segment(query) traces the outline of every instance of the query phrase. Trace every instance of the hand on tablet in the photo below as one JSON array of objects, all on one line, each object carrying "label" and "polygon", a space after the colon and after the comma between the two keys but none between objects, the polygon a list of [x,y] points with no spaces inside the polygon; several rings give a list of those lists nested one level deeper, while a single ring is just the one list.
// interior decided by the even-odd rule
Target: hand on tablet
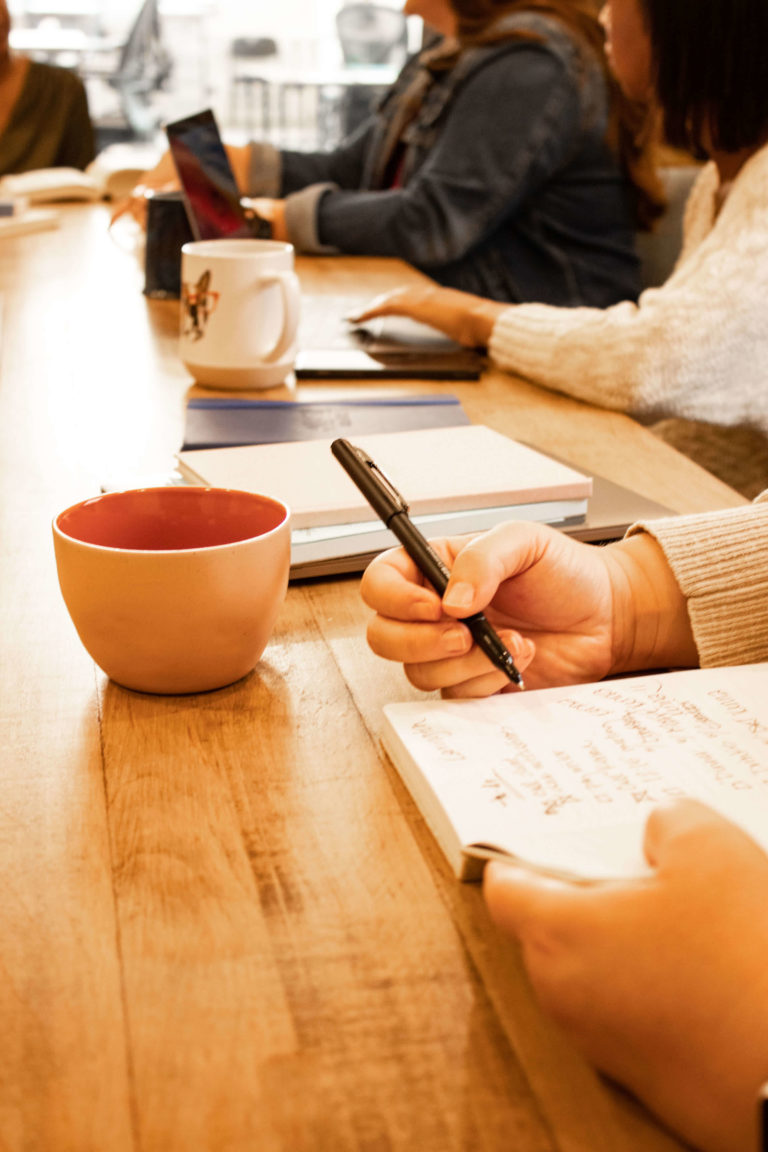
[{"label": "hand on tablet", "polygon": [[126,214],[131,215],[142,227],[146,229],[147,201],[154,193],[179,190],[179,183],[172,157],[170,151],[166,151],[155,166],[143,174],[141,180],[134,186],[128,198],[119,202],[112,211],[110,224]]},{"label": "hand on tablet", "polygon": [[406,316],[437,329],[466,347],[481,347],[487,345],[496,319],[509,305],[502,304],[466,293],[428,283],[423,286],[402,288],[377,297],[351,320],[360,323],[378,316],[397,315]]}]

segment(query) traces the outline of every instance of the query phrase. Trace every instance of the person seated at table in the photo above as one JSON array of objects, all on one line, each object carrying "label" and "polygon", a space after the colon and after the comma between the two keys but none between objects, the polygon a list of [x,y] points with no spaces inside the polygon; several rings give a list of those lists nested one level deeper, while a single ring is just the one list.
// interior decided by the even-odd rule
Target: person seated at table
[{"label": "person seated at table", "polygon": [[53,167],[85,168],[95,156],[93,129],[88,110],[87,97],[82,81],[72,72],[66,69],[34,61],[11,52],[9,43],[10,19],[6,0],[0,0],[0,175]]},{"label": "person seated at table", "polygon": [[[481,297],[434,286],[407,288],[373,302],[357,319],[400,313],[435,326],[467,345],[487,346],[493,361],[511,372],[596,405],[624,411],[648,423],[671,417],[693,422],[702,444],[701,463],[741,488],[738,459],[729,475],[718,471],[718,457],[733,438],[719,433],[725,427],[754,435],[747,450],[763,452],[764,470],[745,494],[753,495],[768,483],[768,328],[764,319],[768,292],[768,79],[764,67],[764,45],[768,36],[768,7],[763,0],[744,0],[738,7],[727,0],[609,0],[604,10],[609,61],[628,97],[654,99],[660,107],[668,141],[709,157],[690,193],[686,208],[682,251],[673,272],[661,287],[644,291],[637,303],[623,302],[606,309],[564,309],[537,304],[508,307]],[[715,452],[705,449],[709,429],[715,439]],[[687,449],[697,457],[695,440]]]},{"label": "person seated at table", "polygon": [[[627,1087],[681,1137],[708,1152],[752,1152],[755,1140],[756,1096],[768,1073],[768,856],[745,834],[699,804],[690,801],[651,814],[646,831],[646,853],[655,870],[648,879],[583,887],[537,877],[505,864],[488,865],[483,885],[491,915],[502,929],[519,937],[533,988],[543,1004],[600,1070]],[[375,653],[402,662],[413,685],[452,697],[479,697],[512,687],[477,648],[459,618],[483,608],[513,654],[529,688],[575,683],[638,670],[697,665],[713,667],[768,659],[768,495],[760,503],[726,511],[665,519],[637,526],[624,541],[598,549],[544,526],[511,522],[476,538],[436,542],[452,573],[442,603],[401,548],[383,554],[368,567],[361,586],[364,599],[375,611],[367,636]]]},{"label": "person seated at table", "polygon": [[[240,189],[253,198],[257,212],[271,221],[273,238],[291,241],[302,252],[358,254],[401,258],[446,284],[504,301],[542,300],[567,306],[582,304],[602,306],[638,295],[639,273],[633,238],[639,221],[647,223],[661,210],[662,198],[647,146],[638,142],[639,114],[621,98],[608,73],[601,32],[589,0],[406,0],[406,13],[421,16],[443,35],[439,44],[409,61],[376,114],[332,152],[306,153],[278,149],[264,142],[228,150]],[[167,188],[174,170],[167,154],[141,187]]]}]

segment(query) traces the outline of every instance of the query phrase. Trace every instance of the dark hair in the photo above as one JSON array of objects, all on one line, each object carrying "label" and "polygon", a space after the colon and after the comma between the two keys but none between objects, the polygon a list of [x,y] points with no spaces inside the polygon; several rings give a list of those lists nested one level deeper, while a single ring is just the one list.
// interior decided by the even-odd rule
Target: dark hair
[{"label": "dark hair", "polygon": [[714,147],[729,153],[761,145],[768,135],[768,81],[766,77],[766,51],[768,47],[768,2],[764,0],[640,0],[650,34],[654,64],[654,89],[662,111],[664,134],[670,144],[703,155]]},{"label": "dark hair", "polygon": [[460,43],[467,45],[485,42],[494,38],[494,23],[504,15],[516,11],[538,11],[558,19],[574,36],[578,44],[597,59],[604,72],[609,92],[610,105],[608,143],[618,158],[634,193],[635,213],[639,227],[649,229],[664,210],[665,198],[655,165],[655,135],[651,111],[627,100],[608,67],[604,49],[604,33],[597,19],[601,0],[450,0],[450,5],[457,19],[457,36]]},{"label": "dark hair", "polygon": [[518,11],[538,11],[555,17],[568,27],[581,41],[589,44],[601,54],[603,46],[603,34],[596,19],[601,0],[449,0],[450,6],[456,17],[458,39],[466,44],[485,40],[488,33],[493,36],[493,24],[506,14]]}]

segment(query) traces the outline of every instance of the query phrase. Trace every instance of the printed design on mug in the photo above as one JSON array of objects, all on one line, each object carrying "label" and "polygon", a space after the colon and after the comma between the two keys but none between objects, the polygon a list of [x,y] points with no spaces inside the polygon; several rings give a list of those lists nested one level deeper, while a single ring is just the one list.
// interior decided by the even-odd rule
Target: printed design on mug
[{"label": "printed design on mug", "polygon": [[215,310],[220,296],[220,292],[210,291],[211,275],[210,270],[205,270],[201,275],[198,281],[192,287],[187,283],[182,283],[182,303],[184,323],[183,335],[197,341],[203,337],[209,317]]}]

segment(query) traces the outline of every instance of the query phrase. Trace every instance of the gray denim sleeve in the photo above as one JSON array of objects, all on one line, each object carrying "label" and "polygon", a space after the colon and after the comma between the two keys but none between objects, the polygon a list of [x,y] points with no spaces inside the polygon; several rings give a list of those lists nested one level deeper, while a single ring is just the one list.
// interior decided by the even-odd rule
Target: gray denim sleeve
[{"label": "gray denim sleeve", "polygon": [[280,151],[270,144],[265,142],[251,142],[248,169],[248,185],[245,195],[252,197],[260,197],[279,198],[282,181],[282,159]]},{"label": "gray denim sleeve", "polygon": [[298,251],[312,254],[327,255],[337,254],[339,249],[332,246],[324,245],[320,242],[318,228],[318,215],[319,205],[326,193],[336,189],[336,185],[329,183],[311,185],[285,197],[285,218],[288,238]]}]

